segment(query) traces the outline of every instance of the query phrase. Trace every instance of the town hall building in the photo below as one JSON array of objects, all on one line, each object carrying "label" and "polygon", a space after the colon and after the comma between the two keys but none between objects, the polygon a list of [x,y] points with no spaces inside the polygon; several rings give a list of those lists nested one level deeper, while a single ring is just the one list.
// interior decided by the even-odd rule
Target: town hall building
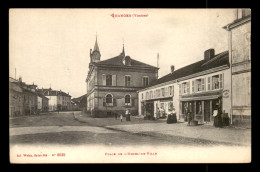
[{"label": "town hall building", "polygon": [[101,61],[101,55],[98,44],[96,39],[95,45],[93,51],[90,48],[90,58],[89,69],[88,74],[86,80],[87,90],[86,99],[87,97],[86,113],[94,117],[102,117],[111,116],[115,113],[120,114],[120,113],[124,114],[127,108],[131,114],[138,114],[138,96],[137,91],[147,86],[152,82],[158,79],[158,68],[154,66],[149,65],[136,60],[125,54],[124,45],[122,51],[119,55],[109,59]]}]

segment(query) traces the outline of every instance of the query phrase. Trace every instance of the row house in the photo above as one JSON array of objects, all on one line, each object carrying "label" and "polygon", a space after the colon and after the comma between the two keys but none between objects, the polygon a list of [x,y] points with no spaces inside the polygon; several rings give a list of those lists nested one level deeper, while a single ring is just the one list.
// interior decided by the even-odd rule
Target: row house
[{"label": "row house", "polygon": [[38,104],[37,109],[38,107],[38,112],[48,112],[49,107],[48,103],[49,105],[48,101],[49,103],[49,99],[42,94],[41,93],[37,93],[38,97],[37,98]]},{"label": "row house", "polygon": [[123,50],[118,56],[105,60],[101,61],[100,58],[101,56],[98,45],[96,39],[94,50],[90,49],[90,56],[89,71],[86,80],[87,89],[87,93],[86,98],[87,98],[86,113],[94,117],[99,117],[110,116],[114,113],[120,113],[124,114],[125,110],[128,109],[130,110],[132,114],[138,114],[138,108],[137,110],[138,103],[137,90],[142,89],[150,83],[157,79],[158,75],[158,68],[141,62],[133,59],[129,56],[125,56],[124,45]]},{"label": "row house", "polygon": [[171,71],[169,74],[162,77],[157,80],[144,89],[138,91],[139,101],[139,115],[147,115],[147,113],[155,117],[158,117],[158,111],[162,111],[166,114],[174,108],[177,114],[177,119],[183,121],[185,117],[185,111],[189,110],[193,114],[193,119],[197,120],[201,124],[213,122],[212,112],[216,105],[216,103],[220,103],[222,109],[226,116],[230,116],[230,108],[231,110],[229,91],[230,93],[230,76],[229,59],[228,50],[215,55],[214,49],[210,49],[204,52],[204,59],[174,71],[174,66],[171,66]]},{"label": "row house", "polygon": [[24,114],[24,108],[23,104],[24,100],[24,96],[22,88],[19,85],[19,84],[12,82],[9,81],[9,117],[11,117],[20,116]]},{"label": "row house", "polygon": [[230,77],[232,90],[231,96],[232,96],[231,102],[232,104],[232,121],[233,125],[242,125],[246,127],[251,127],[251,9],[237,9],[236,14],[236,19],[231,23],[223,27],[228,31],[229,38],[228,36],[231,71],[231,79]]},{"label": "row house", "polygon": [[10,77],[9,80],[9,114],[11,117],[15,116],[26,115],[37,114],[38,104],[37,98],[38,96],[36,92],[36,89],[37,85],[28,85],[23,82],[21,77],[17,80]]},{"label": "row house", "polygon": [[41,88],[43,89],[38,89],[38,92],[42,94],[49,99],[48,104],[48,109],[49,111],[66,110],[71,110],[71,97],[68,92],[68,94],[60,90],[61,91],[54,90],[50,88],[49,89],[45,89]]}]

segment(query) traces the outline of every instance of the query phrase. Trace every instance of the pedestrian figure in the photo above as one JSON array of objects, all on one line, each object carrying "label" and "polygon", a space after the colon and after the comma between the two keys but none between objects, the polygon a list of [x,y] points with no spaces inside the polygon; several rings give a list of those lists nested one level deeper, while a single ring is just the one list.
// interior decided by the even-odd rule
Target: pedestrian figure
[{"label": "pedestrian figure", "polygon": [[188,109],[186,105],[185,104],[184,111],[185,117],[184,121],[188,121],[188,115],[187,112],[188,114]]},{"label": "pedestrian figure", "polygon": [[128,109],[127,109],[125,113],[126,117],[126,121],[130,121],[130,113]]},{"label": "pedestrian figure", "polygon": [[121,123],[123,119],[122,113],[120,116]]},{"label": "pedestrian figure", "polygon": [[115,120],[117,120],[117,113],[115,113]]},{"label": "pedestrian figure", "polygon": [[222,128],[222,114],[221,109],[218,103],[217,103],[214,112],[213,110],[214,124],[212,124],[216,127],[218,127]]},{"label": "pedestrian figure", "polygon": [[188,125],[189,127],[191,125],[192,117],[191,112],[188,111],[187,115]]}]

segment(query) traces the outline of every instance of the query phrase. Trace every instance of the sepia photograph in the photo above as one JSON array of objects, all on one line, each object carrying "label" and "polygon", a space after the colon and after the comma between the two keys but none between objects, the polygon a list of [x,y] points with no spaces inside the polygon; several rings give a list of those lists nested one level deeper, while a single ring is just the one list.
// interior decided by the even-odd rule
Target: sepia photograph
[{"label": "sepia photograph", "polygon": [[61,163],[225,163],[251,163],[251,21],[251,8],[208,9],[186,9],[168,8],[164,9],[136,8],[51,8],[9,8],[9,158],[10,164]]}]

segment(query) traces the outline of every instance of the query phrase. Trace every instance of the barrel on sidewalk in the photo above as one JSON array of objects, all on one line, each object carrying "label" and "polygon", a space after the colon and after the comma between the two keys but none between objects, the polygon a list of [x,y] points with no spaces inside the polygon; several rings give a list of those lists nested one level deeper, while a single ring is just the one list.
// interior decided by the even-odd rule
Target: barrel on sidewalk
[{"label": "barrel on sidewalk", "polygon": [[172,113],[168,115],[167,120],[167,124],[176,123],[177,123],[177,118],[176,113]]}]

